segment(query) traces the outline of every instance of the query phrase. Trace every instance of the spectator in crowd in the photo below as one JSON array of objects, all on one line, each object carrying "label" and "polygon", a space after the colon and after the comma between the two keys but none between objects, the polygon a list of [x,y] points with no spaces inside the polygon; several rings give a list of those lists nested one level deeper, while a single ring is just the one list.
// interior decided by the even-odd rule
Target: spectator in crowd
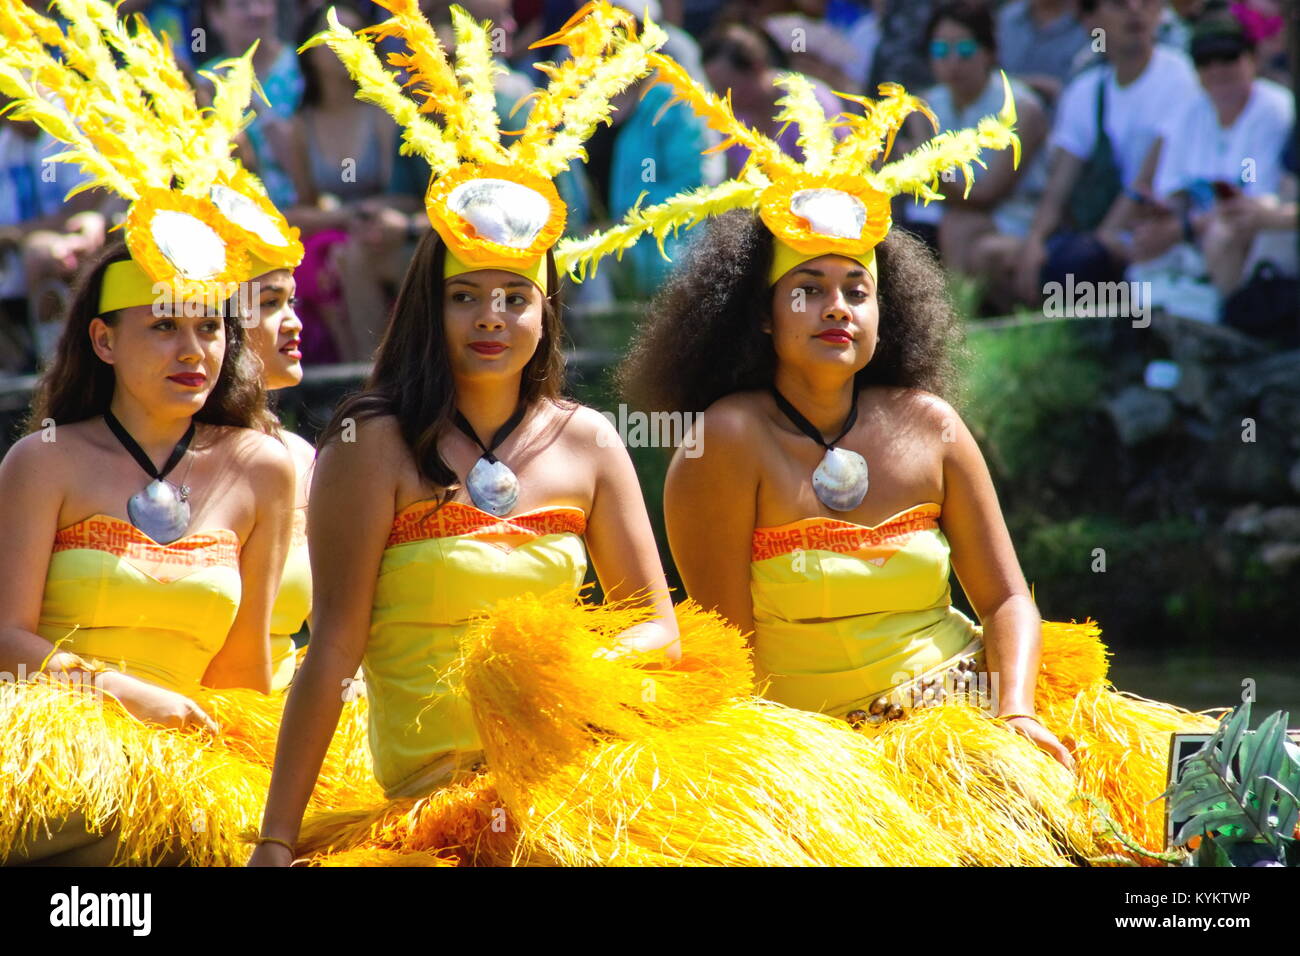
[{"label": "spectator in crowd", "polygon": [[[946,200],[925,205],[906,199],[901,202],[908,228],[929,239],[936,232],[941,257],[950,269],[987,278],[987,294],[997,303],[1006,304],[1011,293],[1015,256],[1028,231],[1046,180],[1045,139],[1049,128],[1045,112],[1037,96],[1022,80],[1010,80],[1018,117],[1017,128],[1022,144],[1020,167],[1008,149],[989,156],[987,169],[976,168],[969,196],[959,169],[944,173],[940,188]],[[939,83],[921,95],[937,117],[939,132],[975,127],[981,118],[998,113],[1004,104],[1004,93],[993,15],[986,5],[976,0],[954,0],[938,4],[926,30],[932,69]],[[924,116],[914,113],[909,119],[906,140],[895,149],[907,152],[932,130]]]},{"label": "spectator in crowd", "polygon": [[[386,323],[386,307],[372,295],[361,301],[351,301],[361,288],[374,285],[383,263],[398,250],[375,247],[368,239],[382,241],[390,233],[373,227],[389,205],[388,189],[398,148],[398,129],[381,108],[356,98],[356,88],[346,68],[330,48],[321,45],[303,52],[299,62],[304,81],[301,106],[292,120],[288,166],[299,203],[286,214],[289,221],[303,231],[305,257],[295,274],[303,324],[302,351],[305,362],[364,361],[373,351]],[[355,6],[345,1],[332,5],[340,24],[354,31],[367,25]],[[318,8],[302,26],[297,41],[299,45],[328,26],[326,8]],[[405,219],[397,239],[405,240]]]},{"label": "spectator in crowd", "polygon": [[1202,89],[1197,96],[1177,106],[1148,160],[1155,172],[1150,193],[1129,197],[1126,221],[1132,222],[1132,278],[1145,278],[1162,271],[1197,277],[1207,275],[1222,295],[1230,294],[1263,258],[1294,271],[1295,249],[1294,220],[1277,225],[1276,212],[1285,206],[1278,198],[1283,186],[1283,154],[1295,119],[1292,92],[1258,76],[1255,44],[1237,17],[1227,14],[1208,16],[1195,25],[1190,48]]},{"label": "spectator in crowd", "polygon": [[299,107],[303,90],[303,79],[295,49],[282,41],[278,33],[281,4],[273,0],[202,0],[204,20],[220,40],[221,52],[204,63],[202,69],[209,69],[224,58],[242,55],[257,41],[258,47],[253,58],[254,69],[266,97],[265,101],[255,96],[252,105],[257,115],[246,131],[252,155],[243,158],[259,174],[273,203],[285,210],[295,204],[296,196],[287,166],[293,150],[291,120]]},{"label": "spectator in crowd", "polygon": [[868,93],[875,90],[881,82],[897,82],[910,90],[928,88],[934,81],[924,44],[925,28],[933,12],[934,0],[884,0],[876,10],[880,21],[880,38],[872,64]]},{"label": "spectator in crowd", "polygon": [[1050,108],[1054,105],[1071,76],[1075,57],[1088,46],[1088,36],[1078,18],[1076,0],[1011,0],[997,11],[997,49],[1002,68],[1033,88]]},{"label": "spectator in crowd", "polygon": [[[37,363],[48,355],[59,330],[57,322],[70,292],[70,284],[81,263],[104,243],[105,220],[97,209],[103,195],[95,191],[83,192],[65,203],[64,196],[84,178],[76,166],[51,161],[59,145],[32,122],[0,119],[0,372],[34,371]],[[0,96],[0,110],[10,101]]]},{"label": "spectator in crowd", "polygon": [[1103,31],[1106,64],[1090,68],[1072,80],[1061,95],[1051,135],[1048,180],[1028,235],[1018,254],[1017,294],[1032,306],[1041,302],[1044,284],[1073,274],[1075,281],[1100,282],[1122,279],[1129,253],[1112,228],[1118,215],[1122,190],[1150,185],[1139,182],[1146,158],[1160,134],[1172,104],[1187,102],[1198,93],[1197,77],[1187,56],[1167,46],[1156,46],[1155,36],[1162,9],[1161,0],[1081,0],[1080,8],[1087,24]]},{"label": "spectator in crowd", "polygon": [[[777,141],[785,152],[802,160],[803,156],[797,142],[799,131],[795,125],[784,126],[774,118],[779,110],[777,102],[783,95],[781,88],[774,85],[774,80],[787,70],[782,50],[768,34],[758,27],[734,21],[720,27],[703,42],[702,49],[705,75],[709,83],[721,96],[730,91],[733,113],[752,128]],[[833,117],[848,106],[847,102],[839,99],[824,85],[814,81],[815,93],[827,116]],[[725,152],[728,177],[737,175],[748,157],[748,149],[734,145]]]}]

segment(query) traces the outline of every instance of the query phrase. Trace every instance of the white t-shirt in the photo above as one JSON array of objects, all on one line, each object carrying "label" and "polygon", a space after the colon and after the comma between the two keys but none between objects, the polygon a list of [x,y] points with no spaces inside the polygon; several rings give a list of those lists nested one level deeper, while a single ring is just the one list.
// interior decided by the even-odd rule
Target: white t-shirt
[{"label": "white t-shirt", "polygon": [[1164,143],[1154,182],[1155,195],[1162,198],[1183,189],[1196,180],[1231,182],[1249,195],[1277,195],[1282,175],[1282,154],[1294,122],[1294,102],[1290,91],[1268,79],[1256,79],[1246,105],[1231,127],[1221,128],[1213,103],[1204,92],[1171,116],[1162,133]]},{"label": "white t-shirt", "polygon": [[1157,45],[1145,70],[1130,84],[1121,88],[1115,81],[1113,66],[1107,65],[1088,69],[1073,80],[1065,89],[1058,104],[1055,124],[1049,140],[1049,147],[1059,147],[1085,161],[1092,153],[1097,137],[1096,121],[1098,83],[1105,81],[1104,123],[1125,185],[1131,187],[1150,148],[1167,122],[1171,113],[1201,94],[1201,88],[1192,64],[1186,55],[1163,45]]}]

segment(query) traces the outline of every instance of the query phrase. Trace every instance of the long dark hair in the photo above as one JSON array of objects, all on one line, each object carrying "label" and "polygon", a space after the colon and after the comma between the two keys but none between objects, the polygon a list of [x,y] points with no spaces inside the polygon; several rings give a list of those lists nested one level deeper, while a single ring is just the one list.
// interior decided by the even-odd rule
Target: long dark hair
[{"label": "long dark hair", "polygon": [[[300,47],[318,33],[328,28],[328,12],[331,7],[340,12],[350,13],[364,25],[368,22],[356,5],[348,0],[333,0],[333,2],[320,4],[304,18],[299,25],[295,42],[295,49]],[[297,60],[303,79],[303,89],[299,109],[319,106],[322,94],[320,77],[309,55],[299,55]]]},{"label": "long dark hair", "polygon": [[[348,418],[356,422],[373,417],[393,414],[422,479],[440,490],[442,503],[448,501],[460,485],[455,471],[444,461],[438,449],[438,440],[453,424],[456,395],[443,324],[443,276],[446,248],[436,231],[428,231],[418,245],[399,291],[390,321],[377,350],[374,366],[363,390],[342,400],[316,444],[320,450],[341,434]],[[563,351],[559,278],[552,254],[547,252],[547,283],[552,292],[543,299],[542,339],[522,372],[519,397],[529,406],[543,400],[561,402],[565,371]]]},{"label": "long dark hair", "polygon": [[[690,245],[684,261],[650,305],[645,322],[617,374],[618,387],[627,401],[643,410],[701,412],[722,396],[739,391],[767,388],[774,380],[777,360],[770,337],[760,327],[771,315],[772,292],[767,280],[774,247],[772,235],[753,212],[737,209],[707,223],[707,232]],[[919,388],[951,399],[957,378],[955,359],[961,351],[962,331],[947,291],[942,270],[924,243],[896,228],[876,248],[880,321],[877,346],[870,363],[856,374],[858,385],[880,384]]]},{"label": "long dark hair", "polygon": [[[47,418],[58,424],[69,424],[97,417],[109,408],[115,386],[115,370],[94,353],[89,333],[90,323],[97,315],[112,327],[120,317],[119,311],[100,314],[99,303],[104,274],[110,264],[131,258],[122,239],[111,241],[81,272],[70,301],[67,317],[51,364],[44,371],[36,387],[26,432],[38,431]],[[195,421],[214,425],[252,428],[273,435],[278,434],[278,422],[268,410],[260,363],[246,343],[246,335],[237,313],[228,303],[224,313],[225,352],[219,376],[203,407],[193,416]]]}]

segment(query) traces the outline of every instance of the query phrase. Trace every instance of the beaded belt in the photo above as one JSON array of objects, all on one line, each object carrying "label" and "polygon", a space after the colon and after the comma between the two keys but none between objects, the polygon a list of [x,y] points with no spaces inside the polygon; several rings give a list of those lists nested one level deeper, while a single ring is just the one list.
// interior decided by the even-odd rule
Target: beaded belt
[{"label": "beaded belt", "polygon": [[865,725],[878,725],[886,721],[903,719],[912,711],[946,702],[961,699],[985,710],[991,710],[991,703],[996,694],[990,694],[988,675],[981,670],[983,654],[982,644],[977,641],[970,645],[958,655],[932,671],[898,685],[871,701],[866,709],[854,709],[845,715],[845,719],[855,728]]}]

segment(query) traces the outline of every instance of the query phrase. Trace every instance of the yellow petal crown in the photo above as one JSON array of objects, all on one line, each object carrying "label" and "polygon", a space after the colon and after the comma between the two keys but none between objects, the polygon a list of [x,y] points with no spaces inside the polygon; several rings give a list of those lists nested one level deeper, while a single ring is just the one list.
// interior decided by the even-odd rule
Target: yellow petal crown
[{"label": "yellow petal crown", "polygon": [[106,0],[55,0],[54,5],[66,26],[36,12],[20,0],[0,0],[0,91],[13,100],[5,109],[11,118],[32,121],[68,147],[51,159],[80,166],[88,177],[68,195],[100,186],[131,202],[124,226],[130,256],[150,280],[170,285],[176,293],[217,298],[229,296],[233,284],[253,277],[247,271],[256,266],[293,268],[304,254],[297,232],[271,204],[260,181],[231,156],[235,138],[253,117],[247,110],[253,92],[260,92],[252,66],[253,49],[205,74],[214,84],[213,105],[201,109],[165,38],[154,35],[139,14],[125,23]]},{"label": "yellow petal crown", "polygon": [[[1010,86],[1003,74],[1005,101],[1000,113],[982,119],[976,128],[942,133],[899,160],[883,164],[906,117],[919,110],[937,128],[937,120],[926,105],[896,84],[881,84],[879,100],[839,93],[840,97],[861,104],[865,115],[842,113],[828,120],[810,81],[800,74],[783,74],[774,81],[783,91],[776,120],[798,125],[798,143],[806,159],[801,163],[782,151],[778,143],[736,118],[729,99],[708,91],[672,59],[654,52],[649,58],[660,82],[669,85],[676,95],[725,138],[710,152],[738,145],[750,150],[740,174],[718,185],[689,190],[649,207],[634,206],[616,225],[586,237],[562,240],[554,251],[558,266],[581,280],[607,255],[619,256],[645,234],[654,236],[663,254],[665,239],[706,219],[741,207],[757,211],[778,242],[809,257],[835,252],[865,261],[891,228],[890,200],[903,192],[928,201],[943,198],[938,187],[942,172],[960,167],[969,193],[972,171],[982,149],[1012,148],[1018,165],[1020,142],[1014,131],[1016,116]],[[838,139],[836,129],[847,128],[847,135]]]},{"label": "yellow petal crown", "polygon": [[[587,158],[583,145],[600,123],[610,123],[613,98],[650,71],[647,56],[666,41],[665,33],[648,18],[639,32],[633,15],[602,0],[590,1],[556,33],[533,44],[534,48],[566,44],[570,55],[561,65],[542,63],[536,67],[549,78],[547,87],[530,94],[531,108],[521,130],[505,131],[510,145],[502,142],[501,118],[496,113],[493,78],[501,69],[493,60],[490,24],[477,22],[459,6],[450,7],[456,52],[450,56],[414,0],[375,0],[392,15],[385,22],[352,33],[330,11],[328,28],[307,41],[300,50],[327,44],[344,63],[358,87],[358,97],[386,109],[402,127],[402,153],[423,156],[433,173],[425,200],[430,222],[458,260],[490,267],[530,270],[565,230],[566,209],[550,180],[576,158]],[[405,84],[380,60],[374,41],[391,37],[404,40],[407,50],[388,54],[387,64],[409,74]]]}]

